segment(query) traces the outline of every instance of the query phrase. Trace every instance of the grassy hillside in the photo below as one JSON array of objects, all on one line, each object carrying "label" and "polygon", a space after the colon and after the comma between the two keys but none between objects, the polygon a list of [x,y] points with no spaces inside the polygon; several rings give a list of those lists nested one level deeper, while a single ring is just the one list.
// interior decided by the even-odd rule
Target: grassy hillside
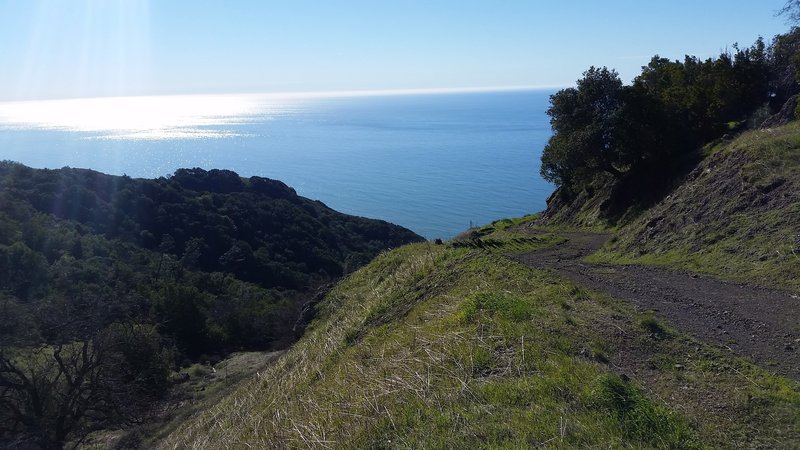
[{"label": "grassy hillside", "polygon": [[558,242],[559,236],[518,234],[512,221],[502,221],[477,240],[455,245],[414,244],[383,254],[338,285],[318,307],[318,316],[302,340],[268,369],[256,375],[214,407],[191,419],[160,444],[161,448],[271,448],[296,447],[367,448],[627,447],[688,448],[736,446],[774,448],[800,442],[800,385],[774,376],[740,359],[685,337],[645,312],[566,282],[549,271],[531,269],[502,256],[506,252],[529,250]]},{"label": "grassy hillside", "polygon": [[[735,279],[752,281],[767,286],[776,286],[800,291],[800,154],[800,124],[793,123],[784,127],[748,132],[733,140],[720,143],[706,149],[707,156],[667,197],[628,223],[615,229],[617,237],[604,250],[593,257],[593,261],[663,265]],[[598,217],[597,208],[587,204],[582,213],[584,217]]]}]

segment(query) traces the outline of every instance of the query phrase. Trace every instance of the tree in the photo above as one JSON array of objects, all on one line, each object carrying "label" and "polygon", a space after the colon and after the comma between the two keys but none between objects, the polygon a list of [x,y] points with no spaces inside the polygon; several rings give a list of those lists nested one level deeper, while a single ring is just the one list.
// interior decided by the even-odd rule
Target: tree
[{"label": "tree", "polygon": [[618,178],[624,174],[625,164],[617,146],[615,131],[621,109],[623,86],[617,72],[606,68],[591,67],[577,83],[577,87],[564,89],[551,96],[551,105],[547,112],[551,119],[551,125],[554,133],[544,150],[542,158],[541,175],[547,180],[562,186],[577,186],[590,181],[601,172],[606,172]]},{"label": "tree", "polygon": [[179,349],[195,359],[205,352],[216,351],[208,325],[207,306],[208,301],[207,296],[193,286],[187,286],[170,281],[164,281],[162,285],[163,289],[155,293],[153,300],[153,309],[161,320],[160,329],[165,334],[173,336]]},{"label": "tree", "polygon": [[787,0],[787,1],[781,10],[778,11],[777,15],[787,17],[787,21],[790,23],[796,23],[800,22],[800,0]]},{"label": "tree", "polygon": [[669,181],[675,170],[686,162],[703,145],[741,127],[770,100],[770,57],[763,40],[759,38],[753,46],[746,48],[733,44],[734,51],[724,51],[718,57],[704,60],[687,55],[683,61],[654,57],[630,86],[623,86],[616,71],[591,67],[577,83],[577,87],[561,90],[551,97],[550,115],[553,135],[544,149],[540,171],[543,178],[560,186],[563,194],[573,193],[587,186],[603,174],[610,174],[615,181],[637,179],[648,185],[639,188],[659,190],[653,180]]},{"label": "tree", "polygon": [[0,355],[0,433],[13,433],[44,448],[61,448],[71,433],[75,432],[90,419],[96,422],[103,422],[114,412],[110,410],[110,392],[102,381],[104,373],[102,364],[104,348],[97,340],[67,345],[42,346],[11,353],[4,348]]},{"label": "tree", "polygon": [[[18,304],[12,297],[0,301],[0,311],[13,322],[0,327],[0,447],[17,447],[62,448],[67,442],[79,443],[87,433],[110,424],[139,422],[152,401],[166,393],[172,356],[162,346],[160,336],[153,325],[113,323],[107,326],[110,316],[107,301],[98,301],[74,311],[69,306],[37,305],[34,313],[26,310],[27,304]],[[53,319],[50,324],[33,318],[38,314],[46,314]],[[39,333],[21,329],[28,328],[50,328]]]},{"label": "tree", "polygon": [[800,28],[794,26],[788,33],[775,36],[768,50],[769,89],[771,94],[770,105],[773,111],[780,109],[787,100],[798,91],[797,75],[800,64]]}]

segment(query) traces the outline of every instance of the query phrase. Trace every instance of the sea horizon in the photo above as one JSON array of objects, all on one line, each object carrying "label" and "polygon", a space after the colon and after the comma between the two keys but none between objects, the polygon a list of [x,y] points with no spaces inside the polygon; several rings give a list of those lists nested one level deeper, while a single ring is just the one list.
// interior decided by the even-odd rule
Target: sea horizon
[{"label": "sea horizon", "polygon": [[179,168],[230,169],[245,177],[260,176],[281,180],[296,189],[298,193],[346,213],[386,220],[409,228],[430,239],[452,237],[470,226],[541,210],[552,188],[538,176],[538,157],[551,131],[545,113],[551,91],[541,87],[371,91],[335,91],[320,93],[213,94],[111,97],[0,102],[0,143],[3,149],[1,158],[40,168],[76,167],[141,178],[165,177]]},{"label": "sea horizon", "polygon": [[117,99],[145,98],[180,97],[222,97],[226,96],[237,97],[293,98],[358,97],[408,95],[425,95],[471,93],[510,92],[521,91],[554,91],[569,87],[568,84],[556,84],[552,85],[509,85],[487,86],[445,87],[421,88],[350,89],[332,90],[264,91],[199,92],[147,93],[140,93],[116,95],[72,96],[45,98],[11,99],[0,99],[0,104],[82,100]]}]

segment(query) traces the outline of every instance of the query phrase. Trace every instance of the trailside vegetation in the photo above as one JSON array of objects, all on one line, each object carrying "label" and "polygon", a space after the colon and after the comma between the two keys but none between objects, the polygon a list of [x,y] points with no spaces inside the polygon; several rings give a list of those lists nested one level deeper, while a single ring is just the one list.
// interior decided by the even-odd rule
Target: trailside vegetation
[{"label": "trailside vegetation", "polygon": [[180,169],[171,177],[146,180],[76,169],[39,170],[6,161],[0,164],[0,333],[0,445],[59,448],[67,442],[76,443],[89,432],[119,423],[139,423],[147,419],[153,404],[169,390],[171,370],[194,361],[215,360],[232,351],[283,348],[300,336],[307,320],[300,312],[320,288],[361,266],[386,249],[421,240],[415,233],[389,223],[339,214],[321,203],[303,198],[281,182],[257,177],[243,179],[233,172],[221,170]]},{"label": "trailside vegetation", "polygon": [[318,304],[318,315],[302,339],[263,373],[246,381],[226,398],[182,424],[163,442],[147,442],[150,447],[168,449],[193,447],[278,448],[541,448],[782,448],[798,441],[800,398],[797,382],[773,375],[721,349],[691,339],[653,316],[626,303],[581,287],[546,269],[533,269],[504,256],[510,252],[528,252],[562,242],[560,235],[530,231],[533,218],[499,221],[475,231],[477,235],[443,245],[413,244],[384,254],[340,283]]},{"label": "trailside vegetation", "polygon": [[800,293],[800,195],[800,122],[796,121],[781,127],[764,130],[751,130],[730,141],[722,142],[708,149],[707,155],[668,196],[615,231],[615,239],[590,258],[596,262],[665,266],[691,272],[705,273],[739,282],[755,283],[772,288],[778,287]]},{"label": "trailside vegetation", "polygon": [[797,81],[800,64],[800,29],[794,28],[790,32],[775,37],[769,46],[760,37],[751,47],[741,48],[735,44],[717,57],[704,60],[688,55],[681,61],[654,56],[630,85],[624,84],[617,73],[612,69],[591,67],[573,87],[561,90],[553,95],[548,113],[554,133],[542,153],[541,176],[558,186],[562,198],[569,199],[600,184],[617,186],[628,204],[643,200],[662,189],[689,164],[696,160],[703,145],[741,130],[759,127],[772,117],[769,123],[780,124],[794,116],[794,107],[786,108],[799,90]]}]

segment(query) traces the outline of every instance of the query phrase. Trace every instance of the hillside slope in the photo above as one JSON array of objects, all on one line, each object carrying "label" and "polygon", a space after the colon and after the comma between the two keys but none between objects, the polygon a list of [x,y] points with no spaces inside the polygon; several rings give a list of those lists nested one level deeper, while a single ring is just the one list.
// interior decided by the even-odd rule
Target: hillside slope
[{"label": "hillside slope", "polygon": [[256,177],[243,179],[233,172],[221,170],[180,169],[171,177],[152,180],[107,175],[89,170],[76,169],[40,170],[2,161],[0,171],[0,287],[11,303],[40,310],[55,298],[98,297],[98,302],[113,305],[135,295],[135,310],[125,320],[156,322],[191,358],[231,349],[279,347],[296,339],[294,326],[303,303],[311,299],[318,288],[361,266],[386,249],[424,239],[409,230],[383,221],[341,214],[318,202],[298,196],[295,191],[279,181]]},{"label": "hillside slope", "polygon": [[415,244],[384,254],[337,286],[318,307],[319,315],[304,337],[272,367],[246,382],[217,406],[197,416],[160,443],[160,448],[239,448],[330,447],[334,448],[615,447],[697,448],[705,446],[776,448],[800,442],[800,385],[775,376],[731,355],[682,335],[648,313],[636,312],[630,305],[578,287],[547,270],[529,268],[504,256],[508,252],[527,252],[562,241],[559,236],[518,234],[508,220],[483,231],[480,239],[446,245]]},{"label": "hillside slope", "polygon": [[[85,233],[99,234],[108,239],[115,239],[179,258],[191,268],[208,272],[228,272],[243,280],[254,282],[264,287],[302,288],[340,276],[366,263],[384,249],[422,240],[420,236],[404,228],[382,221],[341,214],[318,202],[298,196],[294,190],[280,181],[257,177],[243,178],[228,170],[179,169],[170,177],[150,180],[108,175],[89,170],[77,169],[37,170],[13,163],[0,163],[0,185],[3,189],[0,204],[7,213],[24,208],[43,214],[81,224]],[[15,237],[3,226],[0,243],[7,244]],[[18,219],[4,214],[3,221]],[[27,226],[42,228],[41,224],[35,222]]]},{"label": "hillside slope", "polygon": [[39,170],[4,161],[0,165],[0,409],[0,448],[58,448],[79,443],[89,431],[158,421],[170,408],[185,403],[182,397],[172,401],[173,371],[194,362],[217,361],[234,351],[283,349],[298,338],[310,317],[305,311],[321,287],[356,269],[381,252],[422,238],[407,229],[385,222],[341,214],[318,202],[300,197],[282,182],[255,177],[243,179],[231,171],[179,170],[173,177],[154,180],[133,179],[77,169]]},{"label": "hillside slope", "polygon": [[[403,448],[432,447],[543,447],[790,448],[800,443],[800,385],[736,356],[723,340],[714,345],[684,335],[685,323],[668,324],[660,316],[569,282],[546,264],[527,267],[505,256],[524,252],[529,262],[543,259],[531,251],[565,241],[565,229],[601,230],[614,236],[589,261],[656,265],[796,291],[800,288],[799,239],[800,125],[790,125],[779,129],[749,132],[706,149],[706,154],[675,188],[645,211],[632,206],[609,214],[611,189],[600,188],[559,211],[550,210],[550,220],[501,221],[468,234],[469,239],[442,246],[413,245],[385,254],[335,288],[319,306],[320,315],[307,335],[274,365],[213,408],[190,421],[161,443],[162,448],[233,446],[294,447],[309,446]],[[658,298],[648,298],[647,304],[660,305]],[[615,274],[616,268],[594,268]]]},{"label": "hillside slope", "polygon": [[[800,186],[800,124],[794,123],[779,128],[751,131],[733,140],[721,143],[707,149],[708,155],[667,197],[629,222],[614,230],[616,236],[605,249],[590,259],[597,262],[652,264],[711,274],[740,281],[749,281],[769,287],[781,287],[800,292]],[[584,213],[592,209],[597,212],[596,206],[589,206]]]}]

